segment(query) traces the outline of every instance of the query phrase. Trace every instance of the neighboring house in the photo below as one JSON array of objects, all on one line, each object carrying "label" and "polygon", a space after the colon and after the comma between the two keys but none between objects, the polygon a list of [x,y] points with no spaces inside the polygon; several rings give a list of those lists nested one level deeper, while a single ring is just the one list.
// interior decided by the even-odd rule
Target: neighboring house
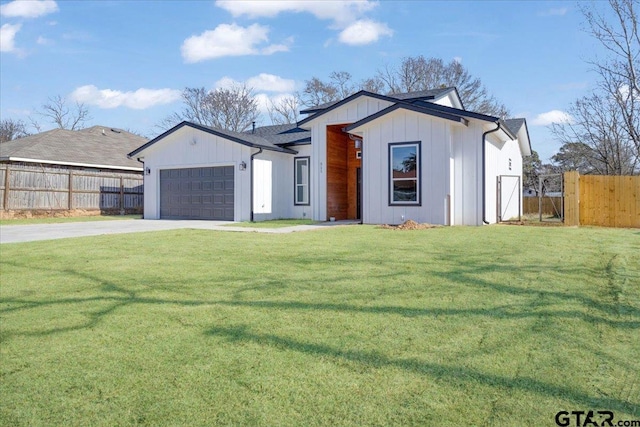
[{"label": "neighboring house", "polygon": [[122,130],[100,126],[95,126],[75,131],[59,129],[44,132],[0,144],[0,207],[4,210],[64,210],[79,209],[88,210],[142,211],[142,176],[143,164],[127,157],[127,153],[146,142],[146,138]]},{"label": "neighboring house", "polygon": [[101,126],[94,126],[89,128],[74,131],[61,129],[51,130],[0,144],[0,163],[31,165],[43,165],[69,169],[100,171],[127,171],[141,174],[143,169],[141,163],[127,157],[127,153],[145,143],[148,139],[122,130]]},{"label": "neighboring house", "polygon": [[265,126],[246,132],[230,132],[184,121],[130,153],[130,157],[143,161],[145,165],[145,218],[195,218],[243,221],[279,218],[307,218],[322,221],[329,220],[358,219],[371,224],[397,224],[409,220],[448,225],[479,225],[517,217],[522,209],[522,157],[532,154],[525,119],[505,120],[465,110],[455,88],[440,89],[387,96],[361,91],[338,102],[321,105],[300,112],[309,115],[295,125]]}]

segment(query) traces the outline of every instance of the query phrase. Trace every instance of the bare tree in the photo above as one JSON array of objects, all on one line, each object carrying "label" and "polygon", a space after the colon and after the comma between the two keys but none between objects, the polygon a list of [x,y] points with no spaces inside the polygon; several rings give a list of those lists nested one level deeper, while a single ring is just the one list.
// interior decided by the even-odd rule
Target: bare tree
[{"label": "bare tree", "polygon": [[446,64],[440,59],[418,56],[404,58],[397,67],[386,65],[383,69],[379,69],[374,77],[365,79],[358,84],[353,83],[351,73],[343,71],[331,73],[327,81],[323,81],[316,77],[306,81],[304,89],[301,96],[303,105],[310,107],[343,99],[361,89],[375,93],[384,93],[388,94],[412,92],[447,87],[457,87],[464,106],[469,110],[504,118],[508,116],[507,108],[490,95],[480,79],[472,76],[461,63],[454,61]]},{"label": "bare tree", "polygon": [[609,0],[607,11],[597,10],[590,6],[582,8],[589,33],[602,44],[608,55],[590,61],[600,79],[597,87],[592,93],[577,100],[570,106],[569,111],[574,121],[552,125],[552,131],[572,156],[581,156],[583,162],[587,163],[594,173],[609,175],[624,175],[637,173],[640,162],[640,68],[640,40],[638,11],[633,8],[638,6],[636,0]]},{"label": "bare tree", "polygon": [[360,90],[364,90],[369,92],[376,93],[380,94],[385,92],[385,84],[379,77],[373,76],[375,77],[365,79],[360,82],[359,86]]},{"label": "bare tree", "polygon": [[268,113],[272,123],[275,124],[293,124],[297,122],[299,117],[298,111],[300,102],[298,98],[294,96],[286,96],[274,101],[275,100],[269,100]]},{"label": "bare tree", "polygon": [[[87,121],[92,119],[87,108],[84,104],[76,102],[73,107],[69,107],[67,100],[63,97],[59,95],[48,98],[48,101],[41,106],[41,110],[36,112],[41,116],[61,129],[74,130],[82,129]],[[34,123],[35,128],[40,130],[40,126]]]},{"label": "bare tree", "polygon": [[310,79],[305,81],[305,86],[300,96],[302,104],[306,106],[311,107],[330,102],[337,101],[341,99],[337,88],[330,82],[324,82],[315,76]]},{"label": "bare tree", "polygon": [[162,120],[158,126],[164,129],[171,127],[182,121],[186,121],[232,131],[241,132],[249,129],[259,116],[258,105],[253,93],[252,89],[243,84],[237,84],[227,88],[219,88],[208,92],[204,87],[198,88],[185,88],[182,97],[185,107],[181,112],[177,112]]},{"label": "bare tree", "polygon": [[578,152],[574,151],[574,155],[580,155],[590,167],[594,173],[605,175],[627,175],[635,173],[636,168],[640,160],[639,153],[625,128],[625,120],[615,99],[609,96],[593,93],[574,102],[568,110],[573,120],[552,125],[551,130],[558,140],[565,146],[572,144],[579,144],[582,149]]},{"label": "bare tree", "polygon": [[352,81],[352,76],[349,72],[343,71],[333,71],[329,76],[330,81],[332,86],[336,88],[338,98],[343,99],[351,95],[357,91],[357,87]]},{"label": "bare tree", "polygon": [[26,129],[25,123],[21,120],[5,119],[0,120],[0,143],[6,142],[21,138],[29,135]]},{"label": "bare tree", "polygon": [[451,87],[456,87],[466,109],[477,112],[504,118],[508,116],[508,110],[505,105],[497,101],[488,91],[479,78],[473,77],[465,67],[458,61],[453,60],[446,64],[442,59],[434,58],[427,58],[421,55],[414,57],[405,57],[397,67],[386,66],[378,71],[376,77],[383,82],[387,93],[398,93],[419,91],[438,88]]},{"label": "bare tree", "polygon": [[601,91],[616,102],[624,130],[639,152],[640,150],[640,46],[639,13],[637,0],[609,0],[610,10],[606,13],[587,6],[582,6],[582,11],[585,17],[589,33],[606,49],[608,56],[590,61],[601,78],[599,86]]}]

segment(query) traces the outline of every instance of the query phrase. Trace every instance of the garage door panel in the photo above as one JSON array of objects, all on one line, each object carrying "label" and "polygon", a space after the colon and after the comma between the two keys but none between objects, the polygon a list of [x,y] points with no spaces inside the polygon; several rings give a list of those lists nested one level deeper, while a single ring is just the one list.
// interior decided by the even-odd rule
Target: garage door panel
[{"label": "garage door panel", "polygon": [[216,167],[160,170],[160,218],[234,220],[234,166]]}]

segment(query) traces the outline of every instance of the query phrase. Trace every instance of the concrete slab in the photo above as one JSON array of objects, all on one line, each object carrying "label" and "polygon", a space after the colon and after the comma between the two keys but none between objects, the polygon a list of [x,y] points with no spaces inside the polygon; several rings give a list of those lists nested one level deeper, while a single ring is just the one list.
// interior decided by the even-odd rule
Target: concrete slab
[{"label": "concrete slab", "polygon": [[345,225],[354,222],[342,221],[322,223],[315,225],[302,225],[279,228],[266,228],[236,227],[232,226],[233,222],[223,221],[173,220],[151,220],[136,219],[132,220],[123,220],[65,223],[18,225],[0,226],[0,244],[25,242],[100,235],[155,231],[178,229],[202,229],[231,232],[251,232],[279,234],[320,229],[330,226]]}]

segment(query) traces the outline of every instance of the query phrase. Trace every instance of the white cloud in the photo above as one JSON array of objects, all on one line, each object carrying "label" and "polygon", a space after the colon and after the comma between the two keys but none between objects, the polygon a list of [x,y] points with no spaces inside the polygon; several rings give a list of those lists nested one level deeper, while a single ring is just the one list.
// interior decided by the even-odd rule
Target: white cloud
[{"label": "white cloud", "polygon": [[280,92],[290,92],[294,90],[295,86],[295,81],[290,79],[286,79],[272,74],[262,73],[247,80],[247,85],[257,91]]},{"label": "white cloud", "polygon": [[[244,82],[246,86],[258,92],[277,92],[275,93],[292,92],[295,88],[295,80],[287,79],[272,74],[264,73],[260,73],[259,75],[251,77]],[[214,88],[230,88],[234,86],[242,85],[244,83],[227,76],[226,76],[214,83]]]},{"label": "white cloud", "polygon": [[57,3],[53,0],[16,0],[0,6],[0,15],[11,18],[35,18],[59,11]]},{"label": "white cloud", "polygon": [[573,123],[573,117],[567,113],[559,110],[554,110],[539,114],[531,121],[532,125],[541,126],[546,126],[550,125],[554,123]]},{"label": "white cloud", "polygon": [[49,45],[53,44],[53,41],[42,36],[39,36],[37,40],[37,44],[42,45]]},{"label": "white cloud", "polygon": [[296,99],[294,95],[289,93],[283,93],[271,95],[264,93],[259,93],[254,96],[258,105],[258,109],[261,114],[268,114],[272,103],[277,105],[285,99]]},{"label": "white cloud", "polygon": [[190,37],[185,40],[181,48],[182,55],[186,62],[191,63],[227,56],[255,55],[259,54],[268,55],[276,52],[289,50],[285,44],[273,45],[259,48],[258,45],[268,42],[268,36],[269,28],[258,24],[253,24],[248,27],[243,27],[235,24],[220,24],[213,30],[206,31],[199,35]]},{"label": "white cloud", "polygon": [[283,12],[302,13],[311,13],[317,18],[323,20],[332,20],[345,26],[348,22],[356,19],[377,6],[377,2],[366,0],[332,0],[320,1],[298,0],[281,1],[265,0],[256,1],[228,0],[219,0],[215,2],[217,6],[228,11],[235,17],[243,16],[244,15],[250,18],[267,17],[274,17]]},{"label": "white cloud", "polygon": [[457,63],[461,64],[463,58],[459,56],[457,56],[452,59]]},{"label": "white cloud", "polygon": [[214,83],[214,87],[217,89],[222,89],[220,88],[227,89],[234,87],[232,86],[237,86],[242,84],[242,83],[236,80],[229,77],[225,76]]},{"label": "white cloud", "polygon": [[567,7],[563,7],[561,8],[551,8],[547,10],[540,13],[540,16],[564,16],[568,12],[568,8]]},{"label": "white cloud", "polygon": [[76,88],[71,94],[71,98],[75,101],[90,105],[94,105],[106,109],[121,107],[122,106],[133,109],[146,109],[157,105],[161,105],[170,103],[180,99],[181,91],[170,89],[148,89],[142,88],[135,91],[124,92],[110,89],[99,89],[93,85],[87,85]]},{"label": "white cloud", "polygon": [[21,28],[21,24],[4,24],[0,29],[0,52],[17,52],[15,45],[15,37],[17,33]]},{"label": "white cloud", "polygon": [[216,0],[217,6],[228,11],[235,17],[246,16],[250,18],[269,17],[274,17],[281,13],[310,13],[318,19],[332,21],[332,28],[340,30],[339,40],[343,43],[353,45],[362,45],[374,42],[384,35],[390,36],[393,32],[385,23],[379,23],[363,17],[377,6],[379,2],[368,0],[332,0],[320,1],[298,0],[280,1],[264,0],[260,1],[224,0]]},{"label": "white cloud", "polygon": [[382,36],[390,36],[394,33],[386,24],[368,20],[360,20],[354,22],[344,29],[339,35],[339,40],[343,43],[351,45],[365,45],[377,41]]}]

